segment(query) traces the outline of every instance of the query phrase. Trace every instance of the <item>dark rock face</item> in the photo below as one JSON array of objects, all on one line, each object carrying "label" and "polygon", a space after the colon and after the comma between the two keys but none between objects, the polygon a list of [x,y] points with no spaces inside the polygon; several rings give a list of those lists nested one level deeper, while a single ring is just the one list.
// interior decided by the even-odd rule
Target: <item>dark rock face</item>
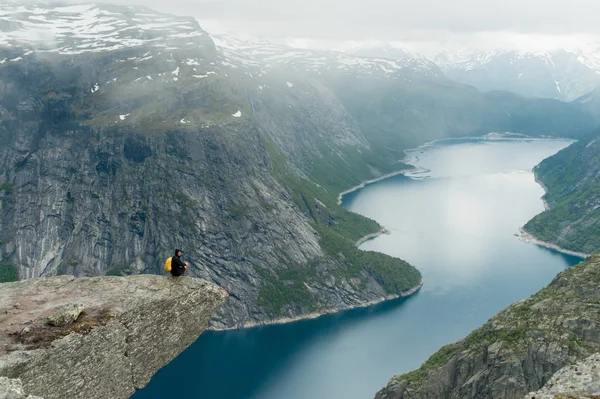
[{"label": "dark rock face", "polygon": [[[58,273],[81,275],[103,275],[107,269],[123,267],[135,273],[160,273],[163,262],[176,247],[184,249],[186,259],[191,260],[192,274],[215,280],[232,292],[240,292],[252,280],[252,267],[285,264],[301,265],[321,255],[317,237],[304,218],[290,203],[289,196],[266,171],[267,166],[257,154],[261,153],[259,138],[249,130],[244,141],[224,143],[217,129],[195,132],[172,131],[168,134],[154,137],[133,134],[121,135],[122,131],[98,133],[86,128],[74,130],[68,137],[42,136],[23,161],[7,160],[6,180],[11,182],[13,189],[3,202],[4,216],[2,226],[6,236],[15,238],[5,245],[4,257],[10,262],[19,265],[22,279]],[[247,304],[253,301],[248,298],[242,298]],[[239,279],[247,274],[251,279]]]},{"label": "dark rock face", "polygon": [[492,398],[522,399],[527,393],[541,389],[558,370],[600,350],[599,315],[600,294],[597,289],[600,273],[600,256],[594,255],[590,259],[559,274],[550,285],[529,299],[513,304],[463,340],[445,347],[435,354],[419,369],[408,374],[395,377],[376,395],[377,399],[445,398],[476,399]]},{"label": "dark rock face", "polygon": [[[176,278],[146,275],[139,276],[76,278],[69,276],[34,279],[0,285],[0,376],[21,380],[24,392],[46,398],[127,398],[147,384],[153,374],[195,341],[207,326],[214,313],[228,296],[224,290],[206,281],[186,277]],[[49,326],[46,319],[63,310],[69,303],[80,303],[86,314],[64,326]],[[13,390],[19,391],[19,384],[13,381]]]}]

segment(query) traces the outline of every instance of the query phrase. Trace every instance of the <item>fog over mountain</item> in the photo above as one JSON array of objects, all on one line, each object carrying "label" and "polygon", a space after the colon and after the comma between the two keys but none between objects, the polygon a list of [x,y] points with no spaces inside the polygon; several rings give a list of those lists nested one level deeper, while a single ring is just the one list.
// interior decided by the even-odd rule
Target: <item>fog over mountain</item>
[{"label": "fog over mountain", "polygon": [[[115,0],[110,3],[144,5],[163,12],[194,16],[200,21],[212,21],[211,27],[222,31],[216,32],[203,25],[211,33],[241,32],[256,36],[275,38],[298,38],[334,41],[364,41],[371,40],[411,42],[431,44],[436,43],[443,47],[459,44],[486,46],[496,46],[507,42],[518,46],[553,47],[564,47],[570,43],[583,43],[593,41],[600,33],[600,28],[595,17],[600,11],[600,3],[583,0],[566,1],[562,0],[505,0],[492,0],[483,2],[475,0],[459,0],[451,2],[441,0],[407,1],[377,0],[366,2],[359,0],[198,0]],[[78,1],[66,0],[72,4]]]}]

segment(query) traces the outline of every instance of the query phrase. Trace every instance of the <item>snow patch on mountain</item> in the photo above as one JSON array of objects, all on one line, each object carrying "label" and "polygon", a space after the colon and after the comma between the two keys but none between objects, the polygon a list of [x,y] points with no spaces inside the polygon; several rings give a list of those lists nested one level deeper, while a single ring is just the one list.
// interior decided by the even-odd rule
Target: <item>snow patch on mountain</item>
[{"label": "snow patch on mountain", "polygon": [[430,77],[441,77],[442,73],[434,63],[422,57],[412,57],[408,56],[402,59],[393,59],[366,57],[335,51],[298,49],[261,39],[243,39],[226,36],[214,36],[213,40],[225,58],[223,65],[234,65],[252,68],[257,72],[251,76],[256,78],[260,77],[275,69],[292,69],[298,72],[308,72],[322,74],[335,70],[348,72],[363,76],[400,78],[399,73],[407,71],[414,71]]},{"label": "snow patch on mountain", "polygon": [[[144,45],[160,47],[179,46],[182,38],[200,38],[206,35],[194,19],[157,13],[147,8],[138,6],[120,6],[87,4],[66,6],[62,5],[9,2],[1,2],[0,7],[0,47],[19,48],[24,50],[24,55],[33,50],[51,52],[62,54],[78,54],[90,52],[110,51]],[[190,42],[195,45],[202,45],[202,39]]]},{"label": "snow patch on mountain", "polygon": [[554,98],[566,101],[571,101],[590,92],[600,84],[600,48],[594,48],[588,47],[587,49],[526,52],[501,50],[497,51],[484,51],[472,50],[466,51],[444,52],[434,55],[431,59],[438,64],[444,73],[451,78],[460,82],[472,85],[483,91],[492,90],[506,90],[530,97],[539,97]]}]

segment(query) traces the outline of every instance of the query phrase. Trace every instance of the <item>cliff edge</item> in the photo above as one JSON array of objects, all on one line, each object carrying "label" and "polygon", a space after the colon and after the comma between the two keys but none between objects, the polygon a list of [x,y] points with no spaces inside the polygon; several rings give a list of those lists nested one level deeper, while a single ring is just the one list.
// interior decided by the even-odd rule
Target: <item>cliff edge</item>
[{"label": "cliff edge", "polygon": [[195,341],[206,328],[213,314],[229,295],[222,289],[206,281],[187,277],[177,279],[152,275],[136,275],[125,277],[102,277],[80,278],[65,276],[27,280],[0,285],[0,376],[18,380],[10,383],[21,385],[25,395],[41,396],[46,399],[59,398],[127,398],[147,384],[153,374]]}]

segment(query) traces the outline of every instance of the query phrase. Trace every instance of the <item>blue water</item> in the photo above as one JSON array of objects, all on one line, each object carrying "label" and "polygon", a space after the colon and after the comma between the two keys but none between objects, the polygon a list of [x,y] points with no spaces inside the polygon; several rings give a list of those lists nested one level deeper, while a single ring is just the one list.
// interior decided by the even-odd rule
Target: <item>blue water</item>
[{"label": "blue water", "polygon": [[425,279],[424,287],[414,296],[371,307],[289,324],[225,332],[206,332],[189,348],[170,364],[158,372],[147,387],[132,396],[136,399],[161,398],[261,398],[269,399],[370,398],[394,375],[415,369],[441,346],[460,339],[511,303],[529,296],[550,282],[558,272],[580,260],[538,246],[521,242],[514,234],[532,217],[543,210],[542,189],[535,181],[531,171],[534,165],[570,144],[566,141],[463,141],[447,142],[409,152],[412,163],[421,169],[409,176],[397,176],[368,186],[344,197],[344,207],[377,220],[392,233],[363,244],[362,249],[379,251],[403,258],[419,268]]}]

